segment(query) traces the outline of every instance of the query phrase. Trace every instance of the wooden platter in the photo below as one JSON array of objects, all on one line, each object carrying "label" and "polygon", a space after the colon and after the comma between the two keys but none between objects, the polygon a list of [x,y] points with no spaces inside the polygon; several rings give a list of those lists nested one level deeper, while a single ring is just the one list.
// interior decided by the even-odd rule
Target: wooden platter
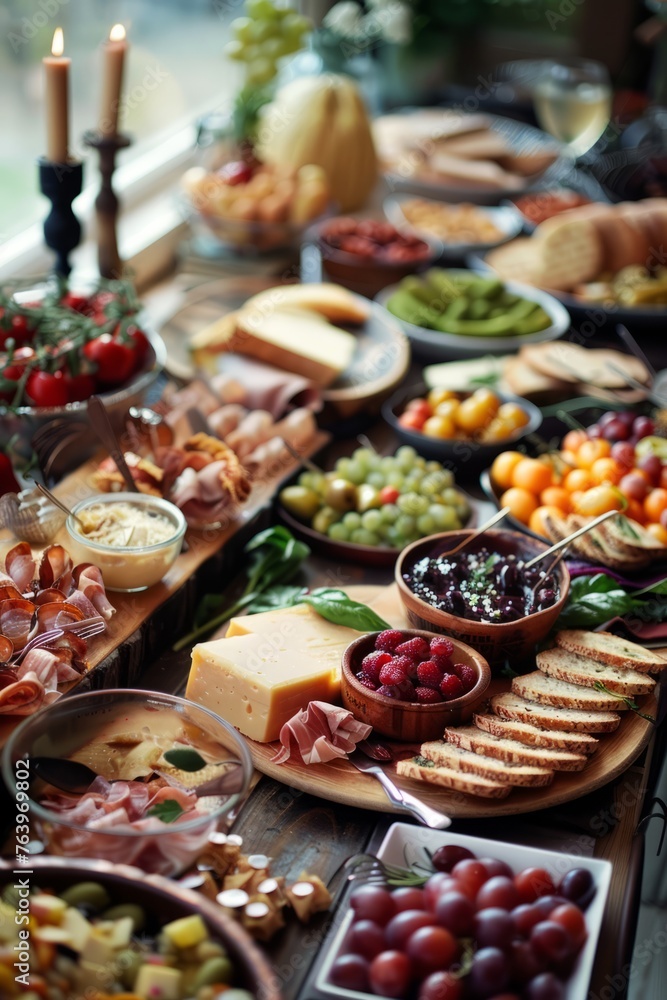
[{"label": "wooden platter", "polygon": [[[613,734],[601,735],[599,748],[582,772],[557,772],[552,785],[542,788],[514,789],[506,799],[487,800],[397,776],[391,764],[386,770],[398,787],[417,795],[425,802],[454,818],[479,818],[515,815],[554,807],[586,795],[615,779],[627,769],[647,745],[656,727],[633,712],[623,711],[618,729]],[[248,745],[255,767],[264,774],[289,786],[330,801],[352,806],[364,805],[367,809],[382,812],[402,812],[392,806],[377,779],[360,772],[345,760],[315,765],[291,762],[281,765],[271,763],[279,743],[263,744],[247,740]],[[383,587],[346,587],[347,592],[356,600],[367,602],[377,596]],[[415,755],[420,745],[384,740],[393,750],[397,760]],[[396,627],[407,627],[396,589],[396,613],[392,616],[387,605],[383,607],[383,615]],[[657,717],[659,684],[641,706],[643,713]],[[509,680],[493,680],[489,693],[494,694],[509,688]]]}]

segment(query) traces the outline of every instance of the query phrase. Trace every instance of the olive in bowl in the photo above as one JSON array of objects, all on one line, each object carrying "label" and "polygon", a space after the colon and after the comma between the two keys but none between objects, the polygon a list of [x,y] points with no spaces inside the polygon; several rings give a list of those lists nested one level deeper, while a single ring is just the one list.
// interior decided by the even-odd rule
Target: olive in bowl
[{"label": "olive in bowl", "polygon": [[441,737],[445,726],[460,724],[469,720],[482,699],[490,682],[491,673],[487,661],[472,648],[456,639],[427,631],[390,629],[380,633],[369,633],[353,641],[344,652],[342,660],[341,695],[343,705],[360,720],[371,725],[377,734],[407,742],[420,742]]},{"label": "olive in bowl", "polygon": [[333,280],[353,291],[372,297],[384,288],[408,275],[417,273],[431,266],[441,258],[443,247],[435,238],[400,231],[387,222],[370,219],[357,219],[349,217],[339,217],[322,222],[311,231],[309,238],[319,249],[323,271]]},{"label": "olive in bowl", "polygon": [[[512,665],[527,659],[533,654],[537,643],[544,639],[554,625],[567,599],[570,577],[565,564],[561,561],[552,573],[541,563],[527,570],[526,563],[547,550],[548,545],[518,532],[490,530],[472,539],[473,532],[464,530],[447,532],[422,539],[406,547],[400,554],[395,567],[395,578],[410,625],[445,634],[468,644],[487,659],[492,668],[502,668],[507,660]],[[447,553],[469,538],[470,543],[449,558]]]}]

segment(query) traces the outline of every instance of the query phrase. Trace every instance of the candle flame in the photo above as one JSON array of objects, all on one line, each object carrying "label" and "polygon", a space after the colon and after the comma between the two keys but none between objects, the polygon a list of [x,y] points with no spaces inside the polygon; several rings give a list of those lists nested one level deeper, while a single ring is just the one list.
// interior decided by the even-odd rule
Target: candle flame
[{"label": "candle flame", "polygon": [[124,26],[121,24],[117,24],[112,27],[110,34],[110,41],[122,41],[126,36],[126,32]]},{"label": "candle flame", "polygon": [[64,37],[62,28],[57,27],[54,33],[51,52],[53,56],[58,57],[62,56],[64,51]]}]

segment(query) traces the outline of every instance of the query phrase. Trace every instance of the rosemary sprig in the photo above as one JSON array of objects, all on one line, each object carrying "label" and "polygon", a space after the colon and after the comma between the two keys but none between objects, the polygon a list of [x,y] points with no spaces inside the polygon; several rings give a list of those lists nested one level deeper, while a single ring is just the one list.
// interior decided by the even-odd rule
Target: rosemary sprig
[{"label": "rosemary sprig", "polygon": [[598,680],[594,685],[594,689],[605,693],[618,700],[625,702],[628,708],[636,714],[655,725],[656,721],[651,715],[643,713],[639,708],[638,704],[631,698],[610,690],[604,683]]}]

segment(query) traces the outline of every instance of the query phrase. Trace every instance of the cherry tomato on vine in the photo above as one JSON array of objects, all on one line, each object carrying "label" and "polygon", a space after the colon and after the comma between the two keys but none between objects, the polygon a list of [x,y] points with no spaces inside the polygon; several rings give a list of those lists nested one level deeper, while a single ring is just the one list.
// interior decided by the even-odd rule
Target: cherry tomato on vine
[{"label": "cherry tomato on vine", "polygon": [[116,340],[109,334],[104,334],[84,344],[83,355],[96,366],[96,375],[98,381],[107,385],[116,385],[126,381],[134,369],[135,359],[134,352],[131,347]]},{"label": "cherry tomato on vine", "polygon": [[69,291],[67,291],[61,300],[60,305],[83,314],[88,314],[91,309],[91,300],[89,296]]},{"label": "cherry tomato on vine", "polygon": [[23,346],[31,342],[34,335],[34,329],[29,320],[26,316],[20,314],[12,317],[11,324],[11,328],[7,333],[8,336],[13,338],[17,347]]},{"label": "cherry tomato on vine", "polygon": [[26,384],[26,395],[30,403],[40,407],[52,407],[65,405],[68,401],[68,392],[64,371],[57,371],[53,373],[35,370],[29,375]]},{"label": "cherry tomato on vine", "polygon": [[135,355],[135,370],[142,367],[150,350],[151,346],[147,336],[140,328],[134,325],[130,325],[127,329],[127,333],[130,343],[133,348]]},{"label": "cherry tomato on vine", "polygon": [[77,402],[87,399],[95,392],[96,386],[95,379],[92,374],[84,373],[80,373],[77,375],[71,375],[65,372],[65,381],[67,392],[68,402]]}]

